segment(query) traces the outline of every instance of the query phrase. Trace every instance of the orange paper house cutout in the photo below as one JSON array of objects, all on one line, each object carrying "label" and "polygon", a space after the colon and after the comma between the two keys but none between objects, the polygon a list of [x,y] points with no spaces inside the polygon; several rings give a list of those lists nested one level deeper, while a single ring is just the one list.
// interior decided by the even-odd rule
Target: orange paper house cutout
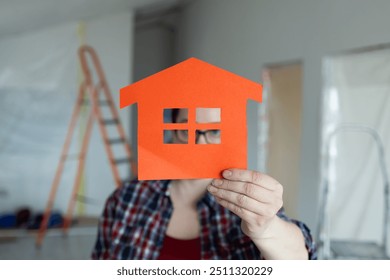
[{"label": "orange paper house cutout", "polygon": [[[228,168],[247,168],[247,137],[246,114],[247,99],[252,99],[261,103],[262,97],[262,86],[254,82],[195,58],[191,58],[126,87],[120,89],[120,109],[138,102],[138,179],[142,180],[163,179],[219,178],[221,178],[221,171]],[[221,133],[221,144],[195,144],[195,130],[220,129]],[[216,124],[208,123],[196,123],[196,108],[220,108],[220,123]],[[183,108],[188,109],[188,123],[163,123],[163,111],[170,108]],[[188,129],[188,144],[165,144],[163,138],[163,130]]]}]

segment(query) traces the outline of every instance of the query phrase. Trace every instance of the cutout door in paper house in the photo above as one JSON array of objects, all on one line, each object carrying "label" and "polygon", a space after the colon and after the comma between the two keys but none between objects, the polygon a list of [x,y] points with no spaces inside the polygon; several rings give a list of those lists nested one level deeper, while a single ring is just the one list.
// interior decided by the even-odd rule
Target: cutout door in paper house
[{"label": "cutout door in paper house", "polygon": [[[249,98],[261,102],[262,85],[254,82],[195,58],[191,58],[135,83],[120,90],[120,108],[138,103],[138,179],[142,180],[163,179],[220,178],[222,170],[229,168],[247,168],[247,136],[246,113],[247,102]],[[164,110],[175,108],[187,109],[188,122],[182,123],[175,123],[163,122]],[[207,130],[220,130],[220,142],[209,144],[196,144],[196,135]],[[188,143],[173,144],[164,142],[164,131],[187,133]],[[220,114],[220,122],[206,123],[197,121],[197,113],[209,109]]]}]

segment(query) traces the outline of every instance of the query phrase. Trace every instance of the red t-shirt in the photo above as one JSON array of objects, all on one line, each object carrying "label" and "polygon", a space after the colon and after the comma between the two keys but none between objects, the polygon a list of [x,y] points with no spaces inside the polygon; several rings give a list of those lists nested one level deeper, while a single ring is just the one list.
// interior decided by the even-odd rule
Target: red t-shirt
[{"label": "red t-shirt", "polygon": [[159,260],[199,260],[200,258],[201,251],[200,238],[198,237],[193,239],[185,240],[173,238],[166,235],[164,239],[163,247],[160,252]]}]

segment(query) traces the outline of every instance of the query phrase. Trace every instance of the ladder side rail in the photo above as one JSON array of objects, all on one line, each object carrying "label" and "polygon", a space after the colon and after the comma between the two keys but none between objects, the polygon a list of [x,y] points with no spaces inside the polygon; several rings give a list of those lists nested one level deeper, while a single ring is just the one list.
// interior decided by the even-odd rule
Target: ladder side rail
[{"label": "ladder side rail", "polygon": [[56,171],[54,179],[52,183],[48,201],[40,226],[40,228],[36,240],[36,246],[40,247],[42,245],[43,239],[46,233],[51,212],[58,189],[60,181],[68,154],[69,150],[72,140],[75,126],[77,122],[80,112],[81,107],[83,102],[83,98],[85,89],[85,83],[82,83],[79,88],[78,98],[74,107],[65,140],[61,154],[60,160]]},{"label": "ladder side rail", "polygon": [[[64,221],[63,228],[64,233],[66,233],[71,223],[71,220],[73,215],[73,211],[77,197],[78,192],[81,184],[82,175],[84,170],[87,153],[88,152],[89,140],[90,140],[93,126],[93,122],[95,118],[92,108],[89,113],[88,119],[87,121],[86,130],[83,136],[82,145],[78,164],[77,171],[72,190],[71,198],[70,199]],[[91,88],[88,89],[91,90]]]},{"label": "ladder side rail", "polygon": [[377,131],[370,127],[366,126],[349,125],[345,124],[345,129],[348,129],[352,131],[360,131],[368,133],[377,144],[377,149],[380,167],[383,182],[384,186],[384,208],[385,208],[383,220],[384,220],[382,239],[382,244],[385,252],[387,255],[388,243],[388,227],[390,216],[389,217],[390,212],[389,195],[389,177],[387,171],[387,166],[385,156],[385,149],[383,143],[380,136]]},{"label": "ladder side rail", "polygon": [[322,191],[321,196],[322,194],[321,200],[322,198],[320,209],[319,220],[317,228],[317,239],[319,243],[319,248],[321,248],[321,254],[324,259],[328,259],[331,257],[330,242],[330,226],[329,203],[329,181],[327,177],[329,170],[329,158],[330,144],[334,134],[334,132],[328,136],[325,142],[325,156],[323,168],[324,168],[323,177]]},{"label": "ladder side rail", "polygon": [[387,255],[388,245],[388,230],[390,206],[389,203],[389,177],[387,171],[387,166],[385,156],[385,151],[383,143],[378,133],[374,130],[373,129],[372,134],[372,135],[377,143],[378,143],[378,154],[380,162],[380,165],[382,176],[384,187],[384,203],[385,211],[383,219],[384,219],[383,233],[382,238],[382,243],[384,247],[385,254]]},{"label": "ladder side rail", "polygon": [[[388,222],[390,217],[389,190],[389,178],[388,178],[386,162],[384,156],[384,146],[377,131],[370,127],[353,124],[342,124],[330,133],[325,143],[326,151],[324,167],[325,171],[324,174],[328,174],[329,164],[329,154],[331,141],[338,133],[345,132],[360,132],[367,133],[373,139],[376,144],[379,156],[380,166],[384,184],[385,203],[384,208],[385,208],[382,241],[382,246],[387,254]],[[324,183],[323,188],[323,205],[320,209],[320,220],[318,225],[317,234],[318,240],[320,241],[320,245],[324,247],[324,258],[330,258],[330,237],[329,239],[330,231],[330,217],[326,214],[329,209],[329,183],[327,179],[324,179]],[[324,236],[321,239],[321,232],[324,232]]]}]

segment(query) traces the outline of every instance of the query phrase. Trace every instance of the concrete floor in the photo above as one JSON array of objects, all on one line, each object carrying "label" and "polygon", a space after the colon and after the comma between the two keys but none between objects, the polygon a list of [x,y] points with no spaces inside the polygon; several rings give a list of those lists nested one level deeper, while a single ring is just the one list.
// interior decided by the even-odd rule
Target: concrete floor
[{"label": "concrete floor", "polygon": [[81,260],[90,259],[91,253],[96,239],[97,227],[89,225],[90,226],[77,227],[71,228],[65,237],[60,229],[50,229],[47,233],[41,247],[36,249],[35,240],[37,232],[24,230],[0,230],[0,260]]}]

